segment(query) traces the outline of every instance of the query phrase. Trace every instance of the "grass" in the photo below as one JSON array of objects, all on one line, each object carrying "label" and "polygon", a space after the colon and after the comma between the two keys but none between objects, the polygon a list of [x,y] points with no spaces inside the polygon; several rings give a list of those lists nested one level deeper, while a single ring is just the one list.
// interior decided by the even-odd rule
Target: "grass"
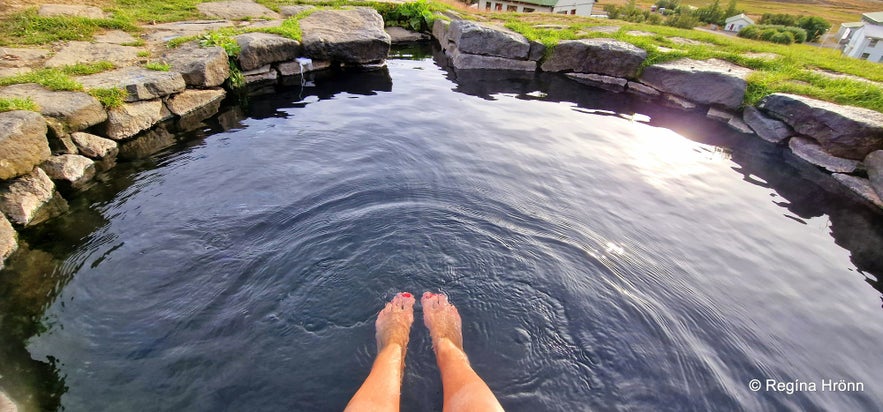
[{"label": "grass", "polygon": [[94,97],[106,108],[114,108],[122,106],[127,96],[127,92],[120,88],[101,88],[97,89],[92,89],[87,92]]},{"label": "grass", "polygon": [[[484,15],[494,21],[504,24],[508,28],[551,47],[563,40],[608,37],[633,44],[647,51],[648,55],[645,66],[683,58],[702,60],[716,58],[754,69],[754,73],[748,79],[748,88],[744,104],[753,105],[766,95],[776,92],[794,93],[837,103],[861,107],[883,112],[883,65],[860,60],[842,57],[838,50],[796,44],[788,46],[725,36],[700,31],[616,21],[533,14],[498,13]],[[858,76],[879,83],[875,84],[854,79],[829,77],[818,73],[819,69]],[[615,33],[591,32],[591,28],[598,26],[620,26]],[[779,56],[770,60],[749,56],[745,53],[771,53]],[[698,41],[698,45],[679,44],[672,40],[677,37]],[[536,28],[539,24],[552,24],[563,25],[564,29]],[[649,36],[637,36],[626,34],[631,30],[653,33]],[[659,47],[675,50],[667,53]]]},{"label": "grass", "polygon": [[91,40],[96,32],[107,29],[114,29],[130,31],[137,31],[138,29],[130,20],[118,17],[103,19],[94,19],[79,17],[39,17],[35,8],[28,10],[15,14],[6,19],[0,20],[0,46],[7,45],[30,45],[45,44],[57,41],[84,40]]},{"label": "grass", "polygon": [[[801,15],[822,17],[833,24],[832,30],[836,31],[841,23],[859,21],[861,13],[880,11],[881,7],[879,1],[871,0],[834,0],[796,1],[746,0],[738,0],[738,8],[746,11],[746,14],[756,20],[764,13]],[[681,0],[681,4],[700,7],[710,4],[711,0]],[[624,5],[629,0],[608,0],[600,4],[595,3],[598,10],[607,4]],[[653,0],[637,0],[637,4],[646,10],[657,1]],[[727,1],[721,1],[721,6],[726,7]]]},{"label": "grass", "polygon": [[169,64],[162,62],[149,62],[145,64],[145,68],[156,71],[165,71],[165,72],[169,71],[171,67]]},{"label": "grass", "polygon": [[0,86],[29,83],[36,83],[50,90],[57,91],[82,91],[84,87],[71,76],[88,75],[110,70],[116,67],[110,62],[105,61],[89,64],[78,64],[56,68],[45,68],[22,74],[13,76],[0,78]]},{"label": "grass", "polygon": [[20,110],[35,111],[39,111],[39,106],[29,98],[0,98],[0,113],[9,111]]}]

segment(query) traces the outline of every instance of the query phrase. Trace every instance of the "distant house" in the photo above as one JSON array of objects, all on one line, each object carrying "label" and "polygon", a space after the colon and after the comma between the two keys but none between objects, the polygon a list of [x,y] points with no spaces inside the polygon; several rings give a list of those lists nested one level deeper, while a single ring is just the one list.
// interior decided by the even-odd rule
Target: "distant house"
[{"label": "distant house", "polygon": [[479,0],[480,8],[489,11],[526,12],[524,13],[537,12],[541,12],[587,16],[591,15],[595,0],[490,0]]},{"label": "distant house", "polygon": [[743,13],[728,18],[725,20],[724,29],[725,31],[738,32],[743,28],[747,26],[754,25],[755,23],[754,21]]},{"label": "distant house", "polygon": [[861,22],[847,23],[842,24],[837,36],[844,55],[851,57],[858,58],[875,62],[883,62],[883,12],[876,12],[872,13],[863,13]]}]

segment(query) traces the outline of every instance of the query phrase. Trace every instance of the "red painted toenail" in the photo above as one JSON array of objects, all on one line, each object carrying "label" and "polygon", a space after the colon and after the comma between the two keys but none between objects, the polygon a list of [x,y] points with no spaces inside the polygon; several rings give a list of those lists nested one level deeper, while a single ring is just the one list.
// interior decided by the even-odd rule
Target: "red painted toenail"
[{"label": "red painted toenail", "polygon": [[406,298],[410,298],[412,296],[411,294],[407,292],[403,292],[401,295]]}]

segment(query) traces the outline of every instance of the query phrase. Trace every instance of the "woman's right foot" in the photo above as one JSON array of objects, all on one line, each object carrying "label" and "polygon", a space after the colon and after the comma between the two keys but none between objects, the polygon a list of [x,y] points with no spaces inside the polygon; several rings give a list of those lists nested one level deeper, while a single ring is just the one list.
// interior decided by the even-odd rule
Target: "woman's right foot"
[{"label": "woman's right foot", "polygon": [[441,340],[448,340],[461,350],[463,345],[462,340],[462,335],[461,318],[456,307],[449,303],[446,295],[428,292],[424,292],[421,301],[423,308],[424,322],[429,330],[432,340],[434,349],[438,350]]}]

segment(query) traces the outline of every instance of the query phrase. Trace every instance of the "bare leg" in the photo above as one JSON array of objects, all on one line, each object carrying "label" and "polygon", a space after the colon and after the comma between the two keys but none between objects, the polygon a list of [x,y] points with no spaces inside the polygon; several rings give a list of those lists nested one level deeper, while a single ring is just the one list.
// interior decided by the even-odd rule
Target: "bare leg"
[{"label": "bare leg", "polygon": [[380,312],[375,323],[378,352],[369,375],[346,407],[345,411],[399,411],[401,384],[404,366],[404,360],[413,318],[413,307],[416,299],[409,293],[403,292],[397,294]]},{"label": "bare leg", "polygon": [[445,295],[424,292],[421,302],[423,306],[424,322],[429,329],[441,374],[443,384],[444,412],[477,411],[503,411],[502,407],[487,385],[474,371],[469,364],[467,357],[462,347],[461,319],[456,307],[449,303]]}]

